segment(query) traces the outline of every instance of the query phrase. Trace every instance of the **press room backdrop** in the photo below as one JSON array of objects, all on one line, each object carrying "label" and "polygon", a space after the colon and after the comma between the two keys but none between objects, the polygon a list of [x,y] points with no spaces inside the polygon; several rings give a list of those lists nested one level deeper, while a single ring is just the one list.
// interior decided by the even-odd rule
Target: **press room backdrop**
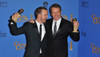
[{"label": "press room backdrop", "polygon": [[[68,47],[69,57],[87,57],[91,56],[92,57],[96,57],[100,56],[100,47],[99,42],[100,44],[99,35],[99,27],[100,29],[99,24],[100,23],[99,20],[100,20],[99,16],[100,10],[99,12],[99,7],[100,5],[96,5],[99,4],[99,0],[94,0],[96,1],[92,0],[0,0],[0,57],[23,57],[23,56],[25,49],[26,39],[24,34],[19,35],[15,36],[11,35],[9,29],[8,25],[8,21],[11,15],[15,13],[16,11],[17,13],[19,9],[24,9],[24,11],[21,15],[21,18],[18,19],[17,26],[20,27],[24,24],[23,23],[27,22],[28,21],[32,18],[34,19],[34,10],[38,7],[42,6],[47,8],[49,11],[49,8],[52,4],[57,3],[61,5],[62,9],[62,17],[66,19],[67,20],[71,21],[71,18],[77,18],[78,22],[79,20],[80,25],[79,30],[80,28],[80,38],[81,38],[79,42],[74,42],[69,36],[68,41]],[[49,13],[48,18],[51,18]]]},{"label": "press room backdrop", "polygon": [[78,49],[78,53],[79,57],[100,57],[100,0],[80,0],[79,3],[79,15],[80,29],[81,33],[80,37],[81,35],[80,39],[81,38],[78,45],[79,46]]}]

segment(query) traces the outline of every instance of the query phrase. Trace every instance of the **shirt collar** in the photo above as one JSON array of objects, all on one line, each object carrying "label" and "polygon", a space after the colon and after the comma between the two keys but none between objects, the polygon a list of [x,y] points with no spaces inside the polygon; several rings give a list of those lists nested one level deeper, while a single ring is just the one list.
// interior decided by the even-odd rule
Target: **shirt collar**
[{"label": "shirt collar", "polygon": [[[41,24],[39,22],[35,20],[36,24],[39,25]],[[43,24],[42,22],[41,26]]]}]

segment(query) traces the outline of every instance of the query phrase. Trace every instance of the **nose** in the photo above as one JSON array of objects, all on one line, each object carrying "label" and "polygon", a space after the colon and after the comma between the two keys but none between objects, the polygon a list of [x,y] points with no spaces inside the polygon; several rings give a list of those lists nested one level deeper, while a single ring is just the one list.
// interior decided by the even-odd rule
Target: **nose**
[{"label": "nose", "polygon": [[56,12],[54,16],[58,16],[58,14]]}]

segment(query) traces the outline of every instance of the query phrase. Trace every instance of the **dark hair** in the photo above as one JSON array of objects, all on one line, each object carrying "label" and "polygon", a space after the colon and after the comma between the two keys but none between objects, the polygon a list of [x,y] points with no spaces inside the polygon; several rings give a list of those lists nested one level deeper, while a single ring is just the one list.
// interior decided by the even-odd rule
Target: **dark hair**
[{"label": "dark hair", "polygon": [[38,14],[40,14],[42,10],[43,9],[48,10],[44,7],[38,7],[35,11],[34,16],[35,14],[35,18],[37,18]]},{"label": "dark hair", "polygon": [[49,9],[51,15],[51,12],[52,10],[51,11],[52,7],[59,8],[61,10],[62,10],[60,5],[56,3],[52,5],[51,5]]}]

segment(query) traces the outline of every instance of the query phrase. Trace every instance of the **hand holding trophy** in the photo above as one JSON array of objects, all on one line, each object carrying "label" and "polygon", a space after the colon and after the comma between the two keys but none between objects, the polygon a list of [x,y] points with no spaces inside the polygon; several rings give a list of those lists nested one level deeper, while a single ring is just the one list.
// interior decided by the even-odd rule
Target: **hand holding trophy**
[{"label": "hand holding trophy", "polygon": [[79,23],[75,17],[72,21],[73,22],[74,30],[73,32],[78,32],[77,29],[78,31]]},{"label": "hand holding trophy", "polygon": [[21,9],[13,15],[12,14],[12,18],[11,19],[15,22],[17,22],[17,19],[21,17],[21,15],[19,15],[25,11],[22,9]]}]

